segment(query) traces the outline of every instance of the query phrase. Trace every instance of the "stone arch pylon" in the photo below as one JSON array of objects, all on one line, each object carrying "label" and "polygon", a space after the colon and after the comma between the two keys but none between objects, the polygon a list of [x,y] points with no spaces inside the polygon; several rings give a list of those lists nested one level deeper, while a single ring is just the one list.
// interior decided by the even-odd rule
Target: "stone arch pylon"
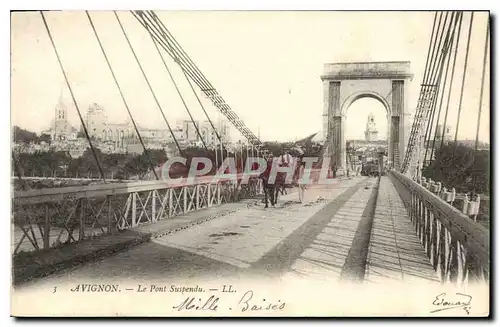
[{"label": "stone arch pylon", "polygon": [[408,86],[413,77],[409,61],[393,61],[389,62],[363,62],[341,63],[329,63],[324,65],[324,72],[321,78],[324,90],[323,133],[323,140],[329,144],[324,153],[330,158],[330,165],[344,171],[346,164],[346,154],[345,123],[347,111],[352,103],[361,98],[368,97],[376,99],[382,103],[387,110],[388,124],[388,157],[394,167],[399,169],[400,157],[404,154],[411,124],[411,118],[407,103]]}]

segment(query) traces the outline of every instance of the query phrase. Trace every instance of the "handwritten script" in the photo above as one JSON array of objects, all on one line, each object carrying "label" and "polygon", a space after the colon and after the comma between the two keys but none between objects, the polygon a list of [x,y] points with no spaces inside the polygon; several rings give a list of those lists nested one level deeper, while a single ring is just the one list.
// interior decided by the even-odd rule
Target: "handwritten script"
[{"label": "handwritten script", "polygon": [[270,311],[280,311],[284,309],[287,303],[280,301],[282,300],[273,301],[263,298],[255,298],[253,290],[249,290],[243,294],[236,303],[223,304],[220,297],[212,295],[208,297],[189,296],[185,298],[179,303],[172,308],[178,311],[217,311],[221,305],[231,311],[236,310],[241,312]]},{"label": "handwritten script", "polygon": [[437,308],[433,310],[432,309],[431,313],[439,312],[441,311],[461,308],[468,314],[470,313],[472,297],[469,295],[461,293],[442,293],[437,295],[431,304]]}]

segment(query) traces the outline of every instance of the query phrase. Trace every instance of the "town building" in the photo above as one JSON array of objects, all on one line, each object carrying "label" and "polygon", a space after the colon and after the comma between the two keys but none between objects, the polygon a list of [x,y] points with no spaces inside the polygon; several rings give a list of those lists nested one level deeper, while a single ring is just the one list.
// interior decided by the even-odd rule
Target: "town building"
[{"label": "town building", "polygon": [[220,119],[219,120],[210,122],[211,121],[199,121],[185,120],[177,122],[178,126],[182,126],[180,129],[184,140],[190,145],[202,146],[204,142],[207,147],[215,147],[219,145],[219,140],[214,130],[214,126],[219,136],[224,144],[227,144],[231,142],[229,125],[227,121]]},{"label": "town building", "polygon": [[[447,125],[445,127],[443,136],[443,126],[442,124],[438,124],[436,130],[436,141],[442,142],[441,141],[442,138],[445,143],[446,143],[450,141],[452,138],[452,134],[451,136],[452,131],[451,130],[451,126]],[[430,138],[433,139],[433,137]]]},{"label": "town building", "polygon": [[375,119],[373,113],[369,113],[368,118],[366,125],[365,134],[365,140],[368,141],[377,141],[378,139],[378,131],[376,127]]},{"label": "town building", "polygon": [[[95,147],[106,153],[142,153],[142,146],[134,126],[129,118],[123,122],[110,122],[103,107],[96,103],[91,103],[84,115],[85,128]],[[197,121],[185,120],[179,120],[175,126],[158,128],[148,128],[137,125],[142,140],[148,148],[159,149],[164,149],[170,153],[175,153],[178,144],[181,148],[192,146],[203,146],[202,139],[207,146],[213,148],[219,145],[219,141],[210,121]],[[54,117],[48,129],[41,133],[50,135],[54,147],[62,151],[70,151],[74,157],[83,152],[88,146],[88,142],[73,142],[84,137],[85,130],[83,124],[78,131],[68,122],[67,108],[61,96],[55,109]],[[224,144],[230,143],[230,129],[227,121],[220,120],[212,122]],[[198,130],[201,136],[198,135]]]}]

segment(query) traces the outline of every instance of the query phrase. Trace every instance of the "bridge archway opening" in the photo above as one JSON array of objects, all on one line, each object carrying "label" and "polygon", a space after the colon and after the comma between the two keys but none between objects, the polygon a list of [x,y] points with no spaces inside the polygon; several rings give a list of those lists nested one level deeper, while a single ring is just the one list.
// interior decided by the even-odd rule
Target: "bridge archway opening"
[{"label": "bridge archway opening", "polygon": [[[391,167],[399,168],[400,162],[400,154],[404,154],[409,130],[409,114],[407,106],[407,87],[413,76],[410,71],[410,62],[352,62],[350,63],[337,63],[325,64],[324,73],[321,77],[323,82],[324,98],[323,127],[323,137],[326,145],[324,155],[330,158],[330,167],[341,174],[345,173],[345,169],[348,164],[346,152],[346,142],[349,137],[346,132],[353,118],[348,112],[355,110],[356,102],[366,99],[376,103],[379,109],[382,103],[382,119],[376,119],[378,125],[384,124],[386,129],[380,139],[386,139],[388,163]],[[368,117],[355,117],[357,125],[365,129]]]},{"label": "bridge archway opening", "polygon": [[352,102],[346,110],[345,134],[346,141],[368,141],[366,133],[368,126],[369,116],[373,114],[373,127],[376,129],[377,135],[371,135],[372,140],[375,136],[377,141],[387,141],[389,138],[388,130],[389,122],[389,115],[388,110],[383,103],[379,99],[367,96],[361,96]]},{"label": "bridge archway opening", "polygon": [[[346,168],[351,171],[361,172],[365,164],[375,163],[380,164],[380,152],[387,156],[388,150],[388,140],[390,139],[388,127],[389,125],[389,109],[384,102],[379,97],[372,94],[355,94],[353,100],[348,102],[345,111],[345,129],[346,151]],[[386,165],[386,156],[384,162]]]}]

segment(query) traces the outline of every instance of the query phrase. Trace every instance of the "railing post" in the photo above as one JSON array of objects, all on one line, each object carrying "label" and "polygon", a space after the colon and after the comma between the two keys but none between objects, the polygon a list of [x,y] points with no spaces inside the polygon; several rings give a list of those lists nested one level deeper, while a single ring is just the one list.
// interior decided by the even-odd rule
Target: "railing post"
[{"label": "railing post", "polygon": [[416,228],[417,236],[421,241],[421,226],[422,212],[423,206],[422,199],[418,198],[418,207],[416,223]]},{"label": "railing post", "polygon": [[113,220],[113,216],[112,199],[112,195],[108,195],[107,197],[108,205],[108,226],[107,230],[108,234],[112,234],[113,230],[113,223],[112,225]]},{"label": "railing post", "polygon": [[430,211],[426,206],[425,211],[426,212],[425,219],[425,238],[424,249],[426,252],[429,258],[431,257],[431,237],[430,237],[432,225],[431,224],[431,213]]},{"label": "railing post", "polygon": [[211,189],[212,183],[208,183],[210,184],[207,184],[207,207],[211,207],[212,206],[211,193]]},{"label": "railing post", "polygon": [[468,196],[469,195],[465,194],[463,200],[462,213],[466,215],[467,215],[468,206],[469,204]]},{"label": "railing post", "polygon": [[450,233],[450,282],[455,283],[457,282],[458,272],[458,253],[457,249],[458,241],[454,240],[452,235]]},{"label": "railing post", "polygon": [[484,276],[483,272],[480,266],[480,265],[471,253],[467,253],[466,256],[466,267],[465,269],[467,273],[468,271],[468,276],[469,280],[478,282],[477,281],[482,279]]},{"label": "railing post", "polygon": [[43,245],[44,249],[48,249],[50,246],[50,217],[48,203],[45,203],[45,217],[44,226]]},{"label": "railing post", "polygon": [[137,225],[137,220],[136,222],[137,216],[137,212],[136,208],[137,202],[137,193],[133,191],[131,199],[132,203],[132,210],[131,214],[132,220],[132,227],[136,227]]},{"label": "railing post", "polygon": [[446,187],[442,187],[441,193],[440,194],[440,198],[444,200],[446,202],[448,202],[448,198],[447,200],[448,194],[447,189]]},{"label": "railing post", "polygon": [[152,205],[152,223],[157,222],[156,211],[156,202],[157,192],[154,188],[154,190],[152,190],[152,199],[151,197]]},{"label": "railing post", "polygon": [[418,222],[419,216],[420,204],[420,200],[416,194],[415,201],[415,215],[414,224],[415,231],[417,234],[418,236]]},{"label": "railing post", "polygon": [[175,192],[175,189],[173,188],[169,188],[167,192],[169,192],[169,216],[170,218],[173,214],[173,192]]},{"label": "railing post", "polygon": [[195,184],[196,196],[195,194],[196,198],[196,210],[199,210],[200,206],[200,198],[199,200],[200,194],[199,190],[200,188],[200,184],[196,185]]},{"label": "railing post", "polygon": [[187,191],[189,186],[184,186],[184,188],[183,186],[181,190],[183,193],[183,213],[185,214],[187,211]]},{"label": "railing post", "polygon": [[427,212],[427,208],[425,202],[425,200],[422,200],[422,213],[420,230],[420,240],[422,245],[425,251],[426,246],[425,243],[426,238],[426,234]]},{"label": "railing post", "polygon": [[80,202],[81,208],[79,224],[79,239],[80,241],[84,239],[85,235],[84,226],[84,222],[86,211],[86,198],[82,198]]},{"label": "railing post", "polygon": [[414,193],[410,191],[410,200],[409,215],[410,221],[413,222],[414,216]]},{"label": "railing post", "polygon": [[456,242],[457,250],[457,283],[461,284],[464,280],[466,271],[465,270],[465,263],[464,261],[465,259],[463,255],[463,250],[461,245],[459,241]]},{"label": "railing post", "polygon": [[474,219],[475,223],[477,221],[477,217],[479,213],[480,203],[480,197],[478,194],[476,197],[474,211],[473,217],[474,215]]},{"label": "railing post", "polygon": [[434,269],[437,270],[438,256],[438,241],[437,222],[437,218],[433,212],[432,215],[431,234],[431,238],[430,259],[431,263]]},{"label": "railing post", "polygon": [[217,190],[216,188],[217,194],[217,204],[221,204],[221,198],[220,194],[222,185],[222,183],[218,183],[217,186]]},{"label": "railing post", "polygon": [[[445,278],[444,282],[448,282],[448,280],[450,276],[450,270],[452,257],[450,256],[452,255],[451,246],[452,242],[451,237],[449,230],[445,227]],[[443,226],[445,226],[444,223]]]},{"label": "railing post", "polygon": [[445,247],[446,239],[446,232],[445,227],[440,221],[439,226],[439,245],[438,243],[439,250],[438,248],[439,254],[439,273],[442,284],[443,283],[445,282],[445,278],[446,258],[446,245]]}]

